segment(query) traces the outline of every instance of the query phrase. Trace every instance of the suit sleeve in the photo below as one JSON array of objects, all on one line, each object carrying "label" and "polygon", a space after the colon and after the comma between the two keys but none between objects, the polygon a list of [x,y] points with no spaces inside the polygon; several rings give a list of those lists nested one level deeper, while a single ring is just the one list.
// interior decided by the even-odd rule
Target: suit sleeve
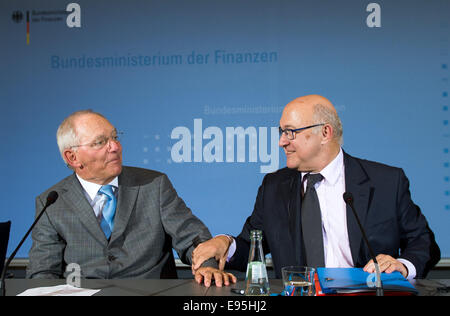
[{"label": "suit sleeve", "polygon": [[[32,234],[33,244],[29,254],[29,264],[27,268],[27,278],[43,278],[48,279],[63,278],[63,254],[65,246],[65,242],[60,237],[52,225],[50,221],[47,213],[45,213],[34,228]],[[36,216],[40,213],[44,206],[44,205],[38,196],[36,199]]]},{"label": "suit sleeve", "polygon": [[250,232],[253,230],[259,230],[263,231],[263,250],[265,254],[271,253],[266,241],[267,240],[264,234],[263,216],[264,204],[264,195],[266,178],[265,178],[262,185],[259,187],[257,196],[253,211],[250,217],[248,217],[246,221],[240,234],[235,238],[236,244],[236,250],[233,256],[229,260],[226,266],[227,269],[233,269],[241,271],[245,271],[247,267],[248,260],[250,248]]},{"label": "suit sleeve", "polygon": [[438,246],[435,241],[434,235],[429,227],[427,222],[419,207],[412,202],[409,189],[409,182],[402,169],[399,174],[397,202],[398,220],[400,227],[401,240],[400,243],[400,257],[409,261],[413,264],[416,269],[416,278],[424,278],[429,270],[440,260],[440,251]]},{"label": "suit sleeve", "polygon": [[[208,229],[191,211],[177,194],[166,174],[161,176],[160,193],[160,209],[162,222],[165,230],[171,237],[172,241],[172,245],[178,254],[180,259],[186,264],[192,265],[192,253],[195,248],[193,241],[197,236],[202,242],[211,239],[212,237]],[[201,266],[209,266],[218,267],[216,260],[213,259],[206,262]]]}]

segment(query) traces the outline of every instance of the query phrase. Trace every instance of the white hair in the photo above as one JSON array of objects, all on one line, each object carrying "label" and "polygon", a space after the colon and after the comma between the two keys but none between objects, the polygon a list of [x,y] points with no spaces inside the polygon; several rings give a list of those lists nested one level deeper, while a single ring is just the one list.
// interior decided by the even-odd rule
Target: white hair
[{"label": "white hair", "polygon": [[[83,115],[90,114],[98,115],[104,118],[105,117],[101,114],[89,109],[87,110],[83,110],[75,112],[70,115],[66,118],[64,120],[60,125],[57,131],[57,142],[60,153],[64,161],[68,165],[66,158],[64,156],[64,151],[75,146],[79,145],[80,141],[76,132],[76,128],[74,124],[76,119],[77,118]],[[77,151],[76,147],[72,150]]]},{"label": "white hair", "polygon": [[[327,107],[320,104],[315,104],[314,107],[313,120],[313,124],[318,124],[327,123],[331,125],[333,129],[333,136],[338,142],[340,146],[342,146],[343,140],[343,129],[341,121],[339,117],[336,112]],[[320,132],[318,128],[315,132],[316,133]]]}]

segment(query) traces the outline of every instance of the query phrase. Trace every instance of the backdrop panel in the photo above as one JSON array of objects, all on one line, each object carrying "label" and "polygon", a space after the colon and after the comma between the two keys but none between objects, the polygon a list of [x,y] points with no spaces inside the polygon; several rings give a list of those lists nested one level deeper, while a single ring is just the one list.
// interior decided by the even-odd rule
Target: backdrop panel
[{"label": "backdrop panel", "polygon": [[[56,143],[56,129],[64,117],[77,110],[90,108],[105,114],[124,134],[124,164],[159,170],[168,174],[179,194],[198,217],[202,219],[214,234],[223,233],[238,234],[246,218],[251,214],[257,191],[264,174],[285,166],[284,154],[278,147],[278,125],[283,106],[295,97],[315,93],[328,97],[336,106],[344,124],[344,149],[350,154],[404,168],[410,180],[413,199],[422,209],[435,232],[444,257],[450,257],[450,239],[447,228],[450,221],[449,93],[450,1],[444,0],[360,1],[207,0],[139,1],[77,0],[75,5],[59,0],[2,0],[0,4],[0,131],[2,138],[0,149],[0,221],[13,220],[10,253],[34,218],[34,197],[70,173],[60,158]],[[30,239],[18,256],[27,257],[31,243]]]}]

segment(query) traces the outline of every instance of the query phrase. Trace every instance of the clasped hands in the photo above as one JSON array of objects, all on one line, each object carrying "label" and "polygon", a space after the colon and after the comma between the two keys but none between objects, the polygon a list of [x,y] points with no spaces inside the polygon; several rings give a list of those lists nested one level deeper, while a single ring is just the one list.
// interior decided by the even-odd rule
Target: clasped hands
[{"label": "clasped hands", "polygon": [[[202,243],[196,247],[192,254],[192,273],[195,277],[195,281],[199,284],[203,282],[206,287],[211,286],[213,279],[217,287],[227,286],[231,283],[236,283],[237,279],[233,274],[225,272],[224,269],[230,244],[231,244],[230,239],[226,236],[221,235]],[[208,267],[201,267],[202,263],[211,258],[215,258],[219,263],[219,269]]]},{"label": "clasped hands", "polygon": [[[200,284],[203,282],[208,288],[214,278],[216,286],[221,287],[224,283],[227,287],[231,282],[236,284],[237,278],[232,274],[224,271],[225,264],[227,259],[228,251],[231,241],[227,236],[220,235],[200,244],[193,252],[192,257],[192,272],[195,277],[196,282]],[[388,255],[380,254],[376,257],[381,272],[391,273],[398,270],[405,278],[408,276],[408,270],[400,261]],[[219,262],[219,269],[201,267],[202,263],[213,257]],[[375,273],[375,267],[372,259],[370,260],[363,269],[365,271],[371,273]]]}]

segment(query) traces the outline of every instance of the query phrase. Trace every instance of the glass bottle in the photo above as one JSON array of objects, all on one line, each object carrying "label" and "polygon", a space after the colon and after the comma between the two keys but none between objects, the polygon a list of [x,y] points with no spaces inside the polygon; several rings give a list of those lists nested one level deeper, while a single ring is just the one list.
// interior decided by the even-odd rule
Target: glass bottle
[{"label": "glass bottle", "polygon": [[262,231],[258,230],[252,230],[250,233],[250,238],[251,244],[247,269],[246,276],[246,282],[245,295],[250,296],[265,296],[269,295],[270,288],[268,278],[262,244]]}]

